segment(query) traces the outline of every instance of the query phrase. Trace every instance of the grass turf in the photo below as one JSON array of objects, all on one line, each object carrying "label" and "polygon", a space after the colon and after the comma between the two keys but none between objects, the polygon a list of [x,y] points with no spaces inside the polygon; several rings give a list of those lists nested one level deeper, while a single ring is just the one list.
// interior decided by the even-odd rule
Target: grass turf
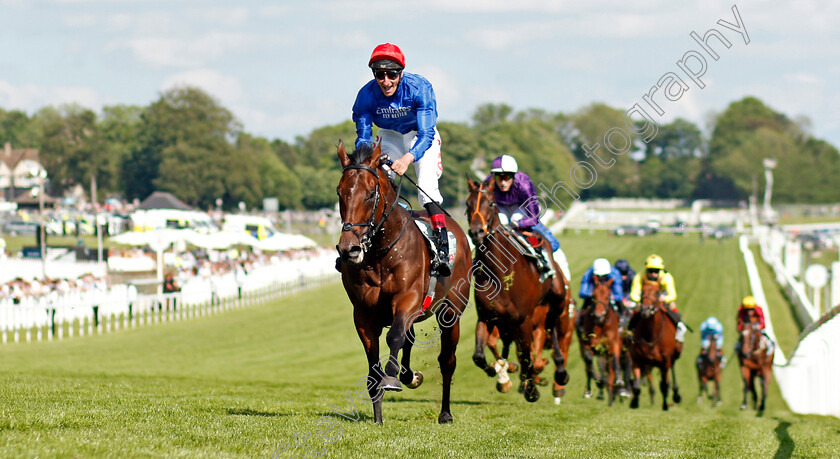
[{"label": "grass turf", "polygon": [[[741,385],[734,362],[723,372],[722,407],[712,408],[708,402],[696,403],[697,387],[693,362],[699,350],[699,335],[689,333],[682,359],[676,364],[683,402],[662,413],[659,390],[653,407],[643,392],[642,408],[630,411],[626,403],[607,407],[604,401],[582,399],[584,375],[577,345],[573,344],[569,365],[572,378],[561,407],[554,405],[548,388],[541,388],[543,398],[531,405],[518,393],[498,394],[493,382],[471,362],[475,311],[471,306],[462,318],[461,339],[452,391],[454,424],[440,426],[436,422],[440,407],[440,376],[436,360],[439,347],[414,350],[412,366],[427,376],[421,388],[386,395],[383,407],[385,425],[374,425],[371,407],[355,396],[355,384],[366,375],[365,358],[352,324],[352,309],[339,283],[260,306],[192,320],[55,342],[26,343],[0,346],[0,456],[114,457],[135,456],[290,457],[295,454],[310,457],[534,457],[657,456],[679,457],[738,456],[835,456],[840,454],[840,419],[791,414],[773,383],[764,417],[740,411]],[[676,279],[680,308],[688,324],[696,330],[708,315],[716,315],[726,325],[726,352],[732,353],[735,307],[749,286],[735,240],[698,242],[697,238],[662,235],[646,238],[625,238],[569,233],[560,238],[574,271],[576,293],[580,275],[596,256],[625,257],[638,269],[649,252],[660,253]],[[433,334],[435,325],[427,321],[419,329],[420,336]],[[777,327],[777,331],[798,334],[797,327]],[[355,408],[359,421],[348,420]]]}]

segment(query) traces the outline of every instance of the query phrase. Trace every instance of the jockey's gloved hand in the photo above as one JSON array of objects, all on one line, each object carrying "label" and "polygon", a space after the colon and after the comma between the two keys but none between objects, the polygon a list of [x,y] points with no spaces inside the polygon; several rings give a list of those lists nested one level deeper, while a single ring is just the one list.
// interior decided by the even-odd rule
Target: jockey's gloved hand
[{"label": "jockey's gloved hand", "polygon": [[380,157],[380,165],[390,167],[393,163],[393,162],[390,157],[386,154],[382,154]]}]

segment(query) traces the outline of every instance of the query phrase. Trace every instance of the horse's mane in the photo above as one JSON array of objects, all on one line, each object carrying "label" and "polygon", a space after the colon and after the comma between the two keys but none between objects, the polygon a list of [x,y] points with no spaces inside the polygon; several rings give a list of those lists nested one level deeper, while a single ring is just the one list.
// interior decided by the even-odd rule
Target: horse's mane
[{"label": "horse's mane", "polygon": [[374,149],[369,143],[364,143],[356,149],[349,155],[350,163],[352,165],[360,165],[369,158],[372,154]]}]

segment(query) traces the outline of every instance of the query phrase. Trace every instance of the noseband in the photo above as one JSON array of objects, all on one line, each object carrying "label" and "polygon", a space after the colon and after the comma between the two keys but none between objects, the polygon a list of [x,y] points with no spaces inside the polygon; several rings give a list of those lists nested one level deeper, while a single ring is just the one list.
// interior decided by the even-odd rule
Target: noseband
[{"label": "noseband", "polygon": [[[342,222],[342,232],[352,232],[359,239],[359,243],[364,252],[368,252],[372,246],[372,239],[382,228],[385,222],[395,207],[398,201],[402,183],[400,179],[399,187],[396,191],[397,197],[387,211],[382,213],[382,218],[375,224],[376,210],[378,206],[381,194],[379,183],[379,175],[377,170],[363,164],[352,164],[343,168],[342,175],[349,170],[358,169],[367,171],[373,174],[376,178],[376,182],[373,211],[368,222],[356,223]],[[404,225],[399,235],[385,250],[389,250],[402,236],[405,230],[406,226]],[[354,227],[368,227],[369,230],[360,236],[354,229]]]}]

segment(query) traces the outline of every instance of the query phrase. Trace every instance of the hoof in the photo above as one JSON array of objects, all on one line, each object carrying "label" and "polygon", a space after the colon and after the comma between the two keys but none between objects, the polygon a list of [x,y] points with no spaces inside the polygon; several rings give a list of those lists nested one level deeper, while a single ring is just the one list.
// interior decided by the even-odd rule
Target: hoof
[{"label": "hoof", "polygon": [[556,405],[560,405],[561,403],[561,398],[559,397],[555,397],[554,404]]},{"label": "hoof", "polygon": [[422,384],[424,380],[423,375],[420,371],[414,371],[412,380],[410,382],[406,383],[406,386],[410,389],[414,389],[418,387]]},{"label": "hoof", "polygon": [[539,399],[540,395],[539,391],[536,385],[533,381],[529,381],[524,384],[525,387],[524,396],[527,402],[534,403]]},{"label": "hoof", "polygon": [[559,385],[564,385],[568,384],[570,377],[568,372],[564,369],[565,370],[555,372],[555,382]]},{"label": "hoof", "polygon": [[722,404],[723,403],[719,400],[715,402],[713,406],[718,407],[716,406],[721,406]]},{"label": "hoof", "polygon": [[673,399],[674,403],[680,403],[682,399],[681,395],[677,392],[675,392],[673,396]]},{"label": "hoof", "polygon": [[560,388],[558,389],[554,389],[553,394],[554,396],[559,398],[564,396],[565,394],[565,390],[564,388]]},{"label": "hoof", "polygon": [[440,415],[438,420],[439,424],[443,424],[452,423],[453,419],[452,415],[448,412],[442,412]]},{"label": "hoof", "polygon": [[596,397],[597,400],[604,400],[605,396],[603,391],[599,391],[598,395]]},{"label": "hoof", "polygon": [[632,394],[625,388],[621,388],[619,391],[619,397],[624,398],[622,399],[627,399],[632,397]]},{"label": "hoof", "polygon": [[703,397],[701,396],[697,398],[697,403],[700,404],[702,403],[703,399]]},{"label": "hoof", "polygon": [[513,373],[519,370],[518,364],[511,362],[508,363],[509,366],[507,371],[509,372],[507,373]]},{"label": "hoof", "polygon": [[630,408],[633,409],[638,409],[639,407],[639,402],[638,397],[634,397],[630,404]]},{"label": "hoof", "polygon": [[587,390],[588,391],[585,391],[583,396],[585,400],[586,399],[590,399],[592,396],[592,395],[591,391]]},{"label": "hoof", "polygon": [[744,404],[742,404],[739,409],[743,411],[744,410],[746,410],[747,406]]},{"label": "hoof", "polygon": [[384,376],[380,382],[378,389],[382,390],[391,391],[402,391],[402,386],[399,380],[396,377]]},{"label": "hoof", "polygon": [[504,393],[508,393],[511,390],[512,386],[512,381],[508,380],[507,382],[503,383],[498,383],[497,381],[496,387],[498,392]]}]

